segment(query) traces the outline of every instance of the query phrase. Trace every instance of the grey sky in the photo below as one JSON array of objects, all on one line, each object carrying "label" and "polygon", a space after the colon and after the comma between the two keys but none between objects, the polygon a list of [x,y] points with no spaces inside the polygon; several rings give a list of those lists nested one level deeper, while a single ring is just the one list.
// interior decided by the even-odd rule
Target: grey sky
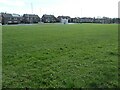
[{"label": "grey sky", "polygon": [[73,17],[96,17],[100,16],[101,17],[105,16],[110,17],[118,17],[118,1],[120,0],[0,0],[0,12],[17,13],[23,15],[21,14],[28,13],[32,13],[31,4],[32,2],[33,9],[33,13],[38,14],[40,16],[42,16],[44,14],[54,14],[55,16],[62,15],[67,15]]}]

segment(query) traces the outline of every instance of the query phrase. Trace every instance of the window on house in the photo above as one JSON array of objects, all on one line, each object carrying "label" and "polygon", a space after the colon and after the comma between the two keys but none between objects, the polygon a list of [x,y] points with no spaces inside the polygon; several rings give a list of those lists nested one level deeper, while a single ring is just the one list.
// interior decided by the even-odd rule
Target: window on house
[{"label": "window on house", "polygon": [[17,20],[17,18],[14,18],[14,20]]},{"label": "window on house", "polygon": [[12,20],[11,16],[9,19],[10,20]]}]

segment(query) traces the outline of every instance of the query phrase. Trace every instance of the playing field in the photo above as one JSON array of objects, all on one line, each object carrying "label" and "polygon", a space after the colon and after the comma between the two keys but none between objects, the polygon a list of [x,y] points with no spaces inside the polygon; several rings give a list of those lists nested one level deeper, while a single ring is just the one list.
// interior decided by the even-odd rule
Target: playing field
[{"label": "playing field", "polygon": [[61,88],[69,88],[73,87],[80,88],[100,87],[104,88],[107,87],[111,88],[114,87],[118,87],[118,25],[116,24],[70,24],[66,25],[58,24],[42,24],[38,25],[33,25],[7,26],[3,26],[3,62],[2,60],[3,66],[3,87],[16,88],[28,87],[28,88],[32,87],[33,88],[45,88],[52,87]]}]

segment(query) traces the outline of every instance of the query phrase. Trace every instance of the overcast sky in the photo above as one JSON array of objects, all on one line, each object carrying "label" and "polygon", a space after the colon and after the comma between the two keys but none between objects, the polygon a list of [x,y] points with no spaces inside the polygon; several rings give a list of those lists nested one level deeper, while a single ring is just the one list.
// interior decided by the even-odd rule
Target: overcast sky
[{"label": "overcast sky", "polygon": [[34,14],[38,14],[40,17],[44,14],[54,14],[55,16],[62,15],[67,15],[73,17],[99,17],[97,16],[104,17],[102,16],[111,17],[118,17],[118,4],[119,0],[0,0],[0,12],[14,13],[21,14],[21,15],[25,13],[29,13],[30,15],[32,12],[32,8],[31,8],[33,5],[33,12]]}]

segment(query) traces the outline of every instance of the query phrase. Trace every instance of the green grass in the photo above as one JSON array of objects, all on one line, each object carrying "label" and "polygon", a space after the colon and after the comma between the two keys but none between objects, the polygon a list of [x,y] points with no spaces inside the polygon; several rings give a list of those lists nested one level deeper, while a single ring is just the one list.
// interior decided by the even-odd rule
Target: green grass
[{"label": "green grass", "polygon": [[40,24],[42,25],[22,26],[3,26],[3,87],[6,88],[21,88],[26,87],[31,88],[29,87],[36,88],[48,88],[52,87],[58,88],[62,87],[63,88],[74,88],[72,87],[81,88],[94,88],[98,87],[105,88],[113,88],[118,87],[118,29],[118,25],[114,24],[75,24],[71,25],[53,24]]}]

